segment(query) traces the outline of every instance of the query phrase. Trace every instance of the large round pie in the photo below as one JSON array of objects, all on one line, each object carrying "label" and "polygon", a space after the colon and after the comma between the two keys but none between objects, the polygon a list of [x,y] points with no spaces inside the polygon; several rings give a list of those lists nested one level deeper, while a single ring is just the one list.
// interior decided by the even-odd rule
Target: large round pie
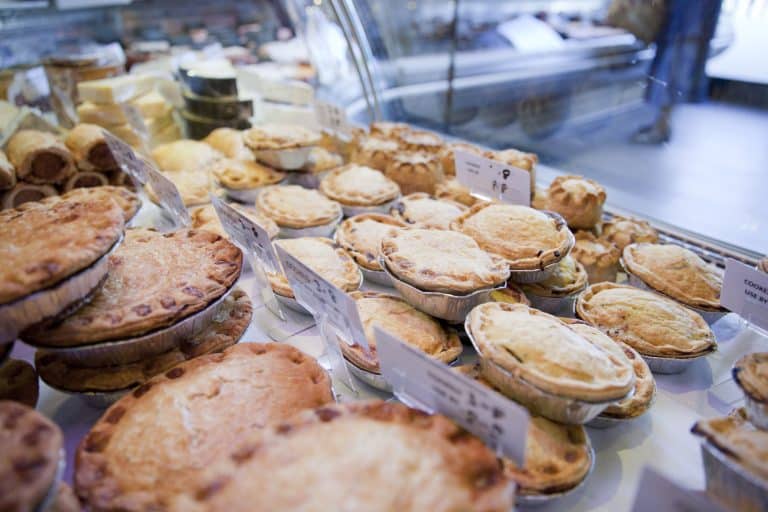
[{"label": "large round pie", "polygon": [[319,190],[328,197],[344,205],[357,206],[375,206],[389,202],[399,196],[400,190],[397,183],[384,176],[382,172],[365,166],[354,164],[350,164],[330,171],[320,182]]},{"label": "large round pie", "polygon": [[220,351],[236,343],[247,329],[252,317],[252,304],[246,293],[236,289],[224,299],[221,308],[208,326],[190,338],[181,340],[177,346],[167,352],[122,365],[95,367],[83,367],[72,365],[53,352],[38,350],[35,355],[35,365],[43,381],[53,388],[74,392],[97,392],[122,390],[134,387],[167,370],[180,363],[206,354]]},{"label": "large round pie", "polygon": [[[492,302],[475,307],[468,316],[468,325],[481,358],[504,370],[515,378],[519,378],[546,392],[565,397],[594,402],[603,402],[620,399],[629,393],[634,385],[634,373],[631,364],[619,349],[611,350],[584,337],[558,318],[523,305]],[[491,382],[500,385],[491,374],[484,373]]]},{"label": "large round pie", "polygon": [[547,209],[558,213],[564,217],[571,228],[589,229],[599,224],[602,218],[603,205],[606,199],[605,189],[596,182],[581,176],[568,175],[555,177],[549,188],[547,198]]},{"label": "large round pie", "polygon": [[60,199],[56,196],[39,202],[27,203],[18,208],[0,211],[0,304],[7,304],[35,292],[54,285],[91,265],[111,249],[121,237],[124,229],[124,212],[112,198],[104,197]]},{"label": "large round pie", "polygon": [[441,415],[431,416],[397,403],[376,401],[372,402],[353,402],[306,411],[239,446],[232,446],[196,485],[189,488],[174,504],[172,511],[207,511],[252,512],[286,510],[363,510],[367,511],[498,512],[512,510],[513,501],[510,483],[503,475],[494,453],[479,440]]},{"label": "large round pie", "polygon": [[282,172],[252,160],[239,160],[226,158],[218,161],[212,167],[213,175],[222,186],[231,189],[238,190],[251,189],[276,184],[282,181],[286,175]]},{"label": "large round pie", "polygon": [[382,238],[394,229],[406,227],[404,223],[390,216],[372,213],[354,216],[343,221],[339,226],[335,234],[335,241],[349,253],[360,266],[369,270],[382,271],[378,258]]},{"label": "large round pie", "polygon": [[544,297],[563,297],[575,294],[586,288],[588,281],[588,276],[583,266],[577,261],[569,255],[556,264],[553,271],[543,280],[539,282],[519,285],[525,292]]},{"label": "large round pie", "polygon": [[613,216],[610,220],[605,222],[602,227],[602,231],[600,238],[604,239],[616,245],[621,251],[629,244],[643,242],[652,243],[656,243],[659,239],[657,231],[646,221],[633,218],[618,216]]},{"label": "large round pie", "polygon": [[376,348],[374,326],[378,326],[414,348],[444,363],[449,363],[457,359],[462,351],[462,344],[456,332],[443,326],[435,319],[417,310],[397,296],[370,292],[354,292],[350,295],[355,299],[360,319],[364,328],[368,345],[371,353],[367,355],[359,344],[340,343],[344,356],[355,365],[370,372],[379,373],[380,369]]},{"label": "large round pie", "polygon": [[[350,255],[342,248],[329,239],[317,237],[305,237],[293,239],[281,239],[274,243],[306,265],[325,279],[344,291],[350,291],[357,290],[361,284],[360,270]],[[268,273],[268,279],[275,293],[287,297],[295,297],[284,274]]]},{"label": "large round pie", "polygon": [[[210,231],[224,237],[229,237],[221,223],[213,205],[210,204],[197,207],[190,211],[191,226],[196,229],[202,229]],[[270,239],[276,238],[279,233],[279,229],[276,223],[270,218],[260,213],[254,208],[248,207],[235,203],[229,203],[229,206],[236,210],[255,223],[262,227],[267,233]]]},{"label": "large round pie", "polygon": [[301,228],[318,226],[328,224],[335,221],[341,217],[342,213],[341,205],[337,202],[329,199],[319,192],[315,190],[306,189],[296,185],[287,186],[270,186],[263,189],[257,198],[256,205],[260,212],[271,218],[280,226],[292,228]]},{"label": "large round pie", "polygon": [[682,303],[699,308],[716,309],[720,307],[720,295],[722,284],[722,271],[715,266],[708,263],[688,249],[672,244],[665,245],[645,243],[635,243],[625,247],[622,254],[623,263],[627,271],[640,279],[650,287]]},{"label": "large round pie", "polygon": [[470,236],[484,249],[505,258],[513,270],[536,270],[555,263],[567,255],[574,243],[574,237],[562,220],[539,211],[524,206],[493,203],[477,204],[459,217],[451,224],[451,228]]},{"label": "large round pie", "polygon": [[387,234],[381,241],[381,253],[388,270],[397,277],[422,290],[456,294],[466,294],[480,289],[493,287],[506,281],[509,275],[509,271],[504,260],[482,250],[474,240],[458,232],[421,229],[402,229]]},{"label": "large round pie", "polygon": [[705,321],[699,314],[670,299],[658,294],[633,287],[611,283],[600,283],[588,287],[578,298],[576,308],[579,317],[601,330],[617,341],[621,341],[638,351],[641,355],[678,358],[695,357],[711,351],[717,347],[714,335]]},{"label": "large round pie", "polygon": [[76,457],[75,483],[77,494],[91,511],[123,510],[128,511],[168,510],[173,496],[195,490],[202,471],[263,428],[286,421],[301,410],[321,406],[333,401],[329,377],[313,358],[286,344],[241,343],[220,353],[203,356],[181,364],[146,382],[108,409],[81,442]]},{"label": "large round pie", "polygon": [[276,150],[289,149],[308,146],[314,146],[320,142],[320,134],[299,125],[285,124],[265,124],[251,128],[243,133],[243,138],[246,145],[254,150]]},{"label": "large round pie", "polygon": [[126,231],[125,240],[110,258],[108,276],[102,287],[95,293],[91,301],[72,315],[53,324],[33,327],[22,334],[24,339],[38,345],[63,347],[83,345],[137,336],[175,323],[201,310],[226,293],[239,277],[242,264],[242,253],[236,246],[220,236],[207,231],[186,229],[164,234],[149,229],[135,229]]},{"label": "large round pie", "polygon": [[407,224],[419,228],[448,230],[452,222],[468,209],[463,205],[449,200],[432,198],[428,193],[419,192],[408,195],[400,199],[391,210],[391,214]]}]

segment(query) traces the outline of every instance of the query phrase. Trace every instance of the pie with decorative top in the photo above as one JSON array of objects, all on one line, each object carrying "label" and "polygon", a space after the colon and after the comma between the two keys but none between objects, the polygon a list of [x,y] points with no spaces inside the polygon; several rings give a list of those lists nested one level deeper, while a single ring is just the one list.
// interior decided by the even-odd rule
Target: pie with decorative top
[{"label": "pie with decorative top", "polygon": [[389,210],[394,217],[413,227],[428,229],[437,229],[446,230],[450,228],[450,224],[464,212],[468,209],[463,205],[449,200],[432,198],[428,193],[418,192],[403,197]]},{"label": "pie with decorative top", "polygon": [[274,169],[258,162],[250,160],[237,160],[228,158],[219,160],[212,168],[213,174],[218,182],[224,187],[231,189],[240,190],[256,188],[276,184],[285,179],[285,173]]},{"label": "pie with decorative top", "polygon": [[[230,237],[224,229],[212,204],[196,207],[190,211],[191,227],[210,231],[224,237]],[[279,229],[276,223],[270,218],[258,212],[255,208],[247,207],[237,203],[228,203],[228,205],[249,219],[263,228],[271,239],[278,237]]]},{"label": "pie with decorative top", "polygon": [[391,159],[384,172],[386,176],[396,182],[404,195],[420,192],[431,194],[435,193],[437,185],[445,180],[439,159],[436,155],[430,153],[409,151],[396,153]]},{"label": "pie with decorative top", "polygon": [[77,494],[90,511],[125,510],[168,510],[173,497],[196,488],[202,472],[229,451],[238,449],[243,442],[263,429],[282,424],[301,410],[322,406],[333,401],[329,376],[316,361],[290,345],[279,343],[241,343],[218,353],[205,355],[180,364],[142,384],[107,410],[81,442],[76,455],[74,481]]},{"label": "pie with decorative top", "polygon": [[385,172],[394,155],[399,151],[399,146],[397,142],[393,140],[371,136],[360,139],[352,150],[351,158],[351,162],[361,165],[363,165]]},{"label": "pie with decorative top", "polygon": [[344,205],[355,206],[377,206],[391,201],[399,196],[400,190],[397,183],[388,178],[381,172],[372,168],[356,164],[349,164],[330,171],[320,182],[319,190],[328,197]]},{"label": "pie with decorative top", "polygon": [[119,205],[124,213],[124,220],[127,223],[135,216],[141,206],[141,201],[137,194],[121,186],[107,186],[80,188],[74,189],[60,196],[61,200],[81,199],[86,200],[100,196],[109,197]]},{"label": "pie with decorative top", "polygon": [[[322,277],[344,291],[348,292],[359,289],[362,280],[359,268],[353,259],[343,248],[327,238],[313,237],[304,237],[292,239],[283,239],[275,241],[275,245],[280,247],[316,272]],[[278,274],[269,272],[268,278],[274,292],[285,297],[295,297],[286,277],[283,273]]]},{"label": "pie with decorative top", "polygon": [[186,229],[164,234],[150,229],[132,229],[126,231],[125,240],[110,257],[108,277],[89,303],[64,319],[52,323],[35,326],[23,332],[22,337],[33,345],[57,347],[78,346],[138,336],[173,324],[203,309],[229,291],[241,274],[242,254],[237,247],[223,237],[207,231]]},{"label": "pie with decorative top", "polygon": [[374,122],[370,124],[370,131],[371,135],[380,136],[383,138],[388,138],[397,139],[400,134],[410,131],[412,128],[407,123],[389,122]]},{"label": "pie with decorative top", "polygon": [[58,426],[49,419],[28,406],[12,401],[0,401],[0,487],[0,510],[9,511],[34,511],[45,497],[55,481],[64,444],[62,433]]},{"label": "pie with decorative top", "polygon": [[[499,368],[515,378],[521,379],[543,391],[563,397],[592,402],[603,402],[621,399],[631,391],[635,382],[634,372],[631,364],[620,349],[611,350],[584,337],[566,323],[555,317],[524,305],[490,302],[475,307],[470,313],[467,323],[481,358]],[[482,374],[506,393],[504,382],[497,381],[496,374],[484,370]]]},{"label": "pie with decorative top", "polygon": [[719,268],[706,262],[691,250],[672,244],[635,243],[625,247],[622,254],[622,259],[625,269],[655,290],[687,305],[705,309],[719,309],[723,273]]},{"label": "pie with decorative top", "polygon": [[481,248],[507,259],[512,270],[534,270],[541,269],[559,261],[567,255],[574,243],[574,237],[562,219],[524,206],[495,203],[483,203],[474,206],[451,223],[451,229],[461,232],[475,239]]},{"label": "pie with decorative top", "polygon": [[329,199],[318,191],[304,188],[297,185],[289,185],[287,186],[271,186],[263,188],[256,201],[256,206],[260,212],[274,220],[278,226],[293,228],[304,228],[325,225],[337,221],[342,215],[341,205],[337,202]]},{"label": "pie with decorative top", "polygon": [[521,284],[521,288],[526,292],[539,296],[550,297],[563,297],[572,295],[580,292],[587,286],[588,280],[587,274],[583,266],[577,261],[569,255],[562,259],[555,265],[553,270],[544,280],[533,283]]},{"label": "pie with decorative top", "polygon": [[603,224],[600,238],[608,241],[614,244],[622,251],[628,244],[644,242],[655,243],[659,240],[657,231],[646,221],[638,219],[618,216],[616,215]]},{"label": "pie with decorative top", "polygon": [[457,232],[422,229],[400,229],[387,234],[381,241],[381,255],[388,270],[398,278],[421,290],[455,294],[467,294],[481,289],[494,287],[505,282],[509,276],[509,271],[504,260],[481,249],[472,238]]},{"label": "pie with decorative top", "polygon": [[249,129],[244,132],[243,137],[245,144],[253,150],[275,150],[290,149],[309,146],[313,146],[319,143],[321,138],[319,133],[307,129],[300,125],[282,124],[263,124]]},{"label": "pie with decorative top", "polygon": [[438,154],[444,174],[448,177],[452,177],[456,175],[455,162],[455,151],[461,151],[479,156],[484,156],[483,150],[476,146],[465,142],[452,142],[443,145]]},{"label": "pie with decorative top", "polygon": [[402,131],[396,135],[403,149],[409,151],[424,152],[434,154],[439,153],[443,146],[443,139],[438,135],[431,132],[420,130],[412,130]]},{"label": "pie with decorative top", "polygon": [[439,199],[448,200],[470,207],[483,200],[472,195],[470,189],[461,184],[457,179],[453,178],[440,183],[436,187],[435,198]]},{"label": "pie with decorative top", "polygon": [[70,364],[55,353],[38,349],[35,355],[35,365],[43,381],[54,388],[71,392],[97,392],[114,391],[132,388],[169,369],[185,361],[207,354],[220,351],[238,342],[250,324],[253,308],[250,300],[246,293],[238,288],[224,299],[221,308],[208,326],[188,339],[181,340],[177,346],[166,352],[131,363],[112,366],[92,367],[82,367]]},{"label": "pie with decorative top", "polygon": [[733,377],[736,382],[749,397],[754,401],[764,403],[768,402],[768,352],[756,352],[741,357],[735,364],[732,371]]},{"label": "pie with decorative top", "polygon": [[606,199],[606,193],[603,187],[593,180],[574,175],[557,176],[550,185],[548,192],[547,209],[558,213],[564,217],[570,227],[582,229],[590,229],[599,224],[602,219],[603,206]]},{"label": "pie with decorative top", "polygon": [[463,347],[456,331],[445,327],[433,318],[419,311],[397,296],[371,292],[354,292],[350,295],[355,301],[371,353],[365,353],[360,345],[340,342],[341,350],[345,358],[358,367],[373,373],[380,373],[379,361],[376,351],[376,340],[374,332],[374,325],[385,330],[410,346],[444,363],[451,363],[461,355]]},{"label": "pie with decorative top", "polygon": [[394,229],[407,227],[404,223],[391,216],[371,213],[354,216],[343,221],[335,233],[335,241],[352,256],[359,266],[372,271],[382,271],[378,258],[382,238]]},{"label": "pie with decorative top", "polygon": [[116,202],[110,198],[101,196],[89,198],[82,197],[66,199],[51,197],[38,202],[26,203],[15,209],[0,211],[0,304],[7,304],[54,285],[90,266],[110,250],[119,241],[124,229],[124,212]]},{"label": "pie with decorative top", "polygon": [[602,282],[615,282],[616,280],[621,253],[617,247],[612,243],[602,238],[597,238],[592,232],[582,230],[575,232],[575,244],[570,254],[583,265],[588,275],[590,284]]},{"label": "pie with decorative top", "polygon": [[[173,504],[171,511],[199,512],[206,511],[255,512],[285,510],[349,510],[419,512],[499,512],[511,510],[513,506],[512,486],[503,473],[494,453],[478,439],[442,415],[431,415],[395,402],[369,401],[331,405],[301,413],[238,446],[232,445],[195,485],[189,487]],[[349,478],[354,475],[365,475],[365,478]]]},{"label": "pie with decorative top", "polygon": [[676,358],[688,358],[701,356],[716,349],[716,343],[714,335],[704,319],[697,313],[673,300],[658,294],[633,287],[607,282],[589,286],[579,297],[576,304],[576,310],[579,317],[604,332],[615,340],[625,343],[644,356]]},{"label": "pie with decorative top", "polygon": [[491,300],[498,302],[502,302],[514,304],[522,304],[530,306],[530,301],[523,291],[519,287],[519,285],[510,280],[508,280],[505,287],[501,289],[496,289],[491,292]]}]

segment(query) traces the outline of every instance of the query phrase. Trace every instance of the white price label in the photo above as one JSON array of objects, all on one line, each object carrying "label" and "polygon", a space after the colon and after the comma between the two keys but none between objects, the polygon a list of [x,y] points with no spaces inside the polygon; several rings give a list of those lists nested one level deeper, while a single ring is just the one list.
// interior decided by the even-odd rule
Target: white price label
[{"label": "white price label", "polygon": [[454,156],[457,180],[473,192],[490,198],[513,204],[530,205],[531,185],[531,177],[529,172],[501,162],[463,151],[454,151]]},{"label": "white price label", "polygon": [[280,267],[274,249],[268,234],[264,228],[251,220],[218,197],[211,196],[211,202],[226,232],[245,250],[255,253],[260,261],[270,270],[274,272],[280,272]]},{"label": "white price label", "polygon": [[178,190],[174,183],[153,167],[149,165],[148,170],[148,183],[163,209],[169,214],[173,222],[175,228],[188,227],[191,222],[188,211]]},{"label": "white price label", "polygon": [[317,318],[325,318],[348,342],[360,345],[367,354],[370,350],[355,302],[350,296],[323,278],[309,267],[280,247],[276,246],[277,252],[287,279],[297,301],[308,310]]},{"label": "white price label", "polygon": [[645,467],[641,475],[633,507],[631,512],[725,512],[722,508],[714,502],[703,492],[685,489],[676,484],[649,467]]},{"label": "white price label", "polygon": [[763,329],[768,330],[768,274],[730,258],[726,263],[721,295],[721,302],[722,306],[738,314],[748,321]]},{"label": "white price label", "polygon": [[350,131],[346,115],[346,111],[342,108],[333,104],[325,102],[320,100],[316,100],[315,107],[316,116],[321,127],[330,131],[348,135]]},{"label": "white price label", "polygon": [[379,327],[374,327],[381,372],[385,380],[391,384],[396,395],[402,400],[423,406],[430,411],[443,414],[480,438],[489,446],[522,466],[524,462],[529,418],[529,411],[491,389],[412,348]]},{"label": "white price label", "polygon": [[130,146],[106,130],[103,130],[103,136],[115,160],[123,172],[135,179],[140,184],[145,185],[149,180],[149,174],[150,164],[144,159],[139,157]]}]

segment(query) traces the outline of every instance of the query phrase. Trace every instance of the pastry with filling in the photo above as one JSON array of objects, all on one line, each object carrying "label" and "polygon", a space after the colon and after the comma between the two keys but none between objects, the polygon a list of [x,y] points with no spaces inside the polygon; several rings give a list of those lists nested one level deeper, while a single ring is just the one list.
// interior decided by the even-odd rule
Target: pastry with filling
[{"label": "pastry with filling", "polygon": [[758,263],[757,268],[763,272],[768,273],[768,257],[763,257]]},{"label": "pastry with filling", "polygon": [[69,178],[63,185],[62,190],[66,192],[79,188],[91,188],[109,185],[108,177],[104,173],[96,171],[78,171]]},{"label": "pastry with filling", "polygon": [[604,239],[596,237],[592,232],[582,230],[575,232],[575,244],[570,254],[583,265],[588,275],[590,284],[602,282],[615,282],[616,280],[621,252],[614,244]]},{"label": "pastry with filling", "polygon": [[260,193],[256,201],[256,207],[261,213],[275,221],[278,226],[296,229],[326,225],[337,221],[342,215],[342,209],[339,203],[329,199],[318,191],[304,188],[297,185],[289,185],[287,186],[273,186],[265,187]]},{"label": "pastry with filling", "polygon": [[533,283],[521,284],[521,288],[526,292],[537,296],[548,297],[566,297],[579,293],[586,288],[588,281],[588,276],[583,266],[577,261],[569,255],[557,263],[552,271],[544,280]]},{"label": "pastry with filling", "polygon": [[59,193],[52,185],[37,185],[21,182],[17,182],[15,186],[8,190],[4,191],[0,197],[0,209],[10,209],[17,208],[26,203],[36,202],[41,201],[46,198],[55,196]]},{"label": "pastry with filling", "polygon": [[650,243],[656,243],[659,239],[657,231],[646,221],[629,217],[613,216],[610,220],[603,223],[600,238],[612,243],[622,251],[628,244],[645,242]]},{"label": "pastry with filling", "polygon": [[403,228],[407,225],[388,215],[371,213],[350,217],[342,222],[336,232],[335,237],[336,242],[352,256],[359,266],[372,271],[382,271],[378,258],[381,242],[384,236],[394,229]]},{"label": "pastry with filling", "polygon": [[558,213],[563,216],[571,228],[578,229],[591,229],[598,225],[602,218],[603,206],[606,199],[606,193],[603,187],[593,180],[574,175],[557,176],[550,185],[547,196],[547,209]]},{"label": "pastry with filling", "polygon": [[82,123],[77,125],[70,131],[65,140],[66,145],[74,156],[78,166],[81,170],[88,171],[106,171],[116,169],[118,165],[104,137],[104,132],[103,128],[94,124]]},{"label": "pastry with filling", "polygon": [[67,147],[54,135],[47,132],[35,130],[19,130],[10,137],[6,144],[5,149],[8,159],[15,169],[17,178],[30,184],[45,185],[63,184],[77,170],[73,156]]},{"label": "pastry with filling", "polygon": [[397,183],[403,195],[422,192],[432,195],[435,193],[437,185],[445,180],[438,157],[432,154],[423,152],[399,152],[393,156],[386,168],[385,175]]},{"label": "pastry with filling", "polygon": [[[223,237],[229,238],[212,204],[202,206],[196,207],[190,211],[191,227],[198,229],[203,229],[217,234]],[[263,228],[267,233],[270,239],[276,238],[279,232],[279,228],[275,222],[270,218],[259,213],[255,208],[247,207],[237,203],[228,203],[228,205],[242,214],[250,220]]]},{"label": "pastry with filling", "polygon": [[509,280],[504,288],[491,291],[491,299],[496,302],[501,302],[513,304],[523,304],[530,307],[530,301],[523,291],[519,288],[519,284],[515,283],[511,280]]},{"label": "pastry with filling", "polygon": [[222,158],[223,155],[206,143],[187,139],[184,139],[157,146],[152,152],[152,156],[160,170],[166,173],[182,172],[186,173],[190,173],[194,171],[209,171],[214,163],[218,160]]},{"label": "pastry with filling", "polygon": [[394,140],[380,138],[373,136],[361,138],[353,149],[350,162],[366,166],[385,172],[390,163],[399,150],[399,144]]},{"label": "pastry with filling", "polygon": [[410,226],[420,228],[445,230],[450,229],[450,224],[468,209],[459,203],[444,199],[435,199],[426,193],[418,192],[402,197],[390,210],[391,215]]},{"label": "pastry with filling", "polygon": [[443,141],[441,137],[434,133],[421,130],[407,130],[396,134],[402,149],[414,152],[425,152],[430,154],[437,155],[441,150],[443,146]]},{"label": "pastry with filling", "polygon": [[319,190],[329,198],[347,206],[377,206],[390,202],[399,196],[400,190],[397,184],[379,171],[368,167],[355,164],[349,164],[331,171],[321,180]]}]

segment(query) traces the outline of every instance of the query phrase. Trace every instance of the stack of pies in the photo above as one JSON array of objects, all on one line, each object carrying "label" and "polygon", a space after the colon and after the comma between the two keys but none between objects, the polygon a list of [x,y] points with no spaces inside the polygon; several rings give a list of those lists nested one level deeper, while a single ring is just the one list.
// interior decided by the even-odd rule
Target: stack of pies
[{"label": "stack of pies", "polygon": [[564,258],[554,265],[554,269],[544,280],[533,283],[521,284],[522,289],[530,299],[533,307],[554,314],[565,316],[573,316],[576,296],[587,287],[588,276],[583,266],[569,255]]},{"label": "stack of pies", "polygon": [[357,164],[366,166],[385,172],[388,166],[399,149],[398,143],[394,140],[386,139],[373,136],[363,138],[358,141],[351,154],[351,161]]},{"label": "stack of pies", "polygon": [[261,213],[270,218],[280,227],[283,236],[290,237],[304,236],[308,234],[319,234],[323,236],[330,236],[343,215],[340,203],[331,200],[316,190],[311,190],[295,185],[288,186],[275,186],[265,187],[257,197],[256,206]]},{"label": "stack of pies", "polygon": [[355,164],[350,164],[330,171],[321,181],[319,190],[329,198],[341,204],[347,216],[374,211],[385,213],[389,204],[399,196],[400,190],[397,183],[386,177],[379,171],[371,168]]},{"label": "stack of pies", "polygon": [[421,192],[407,195],[400,200],[391,210],[391,214],[396,218],[413,227],[428,229],[440,229],[445,230],[449,229],[452,222],[468,209],[463,205],[449,200],[432,198],[429,194]]},{"label": "stack of pies", "polygon": [[[513,495],[510,483],[504,476],[493,452],[480,441],[443,416],[426,414],[397,403],[376,401],[341,404],[304,412],[238,446],[231,445],[228,456],[223,457],[173,503],[172,511],[212,511],[223,510],[248,512],[309,509],[315,510],[422,511],[503,511],[513,509]],[[349,478],[353,475],[365,475],[365,478]]]},{"label": "stack of pies", "polygon": [[591,229],[601,223],[603,208],[606,198],[605,190],[595,181],[579,176],[567,175],[556,177],[550,185],[547,197],[547,209],[558,213],[564,217],[571,228],[586,229]]},{"label": "stack of pies", "polygon": [[602,238],[598,238],[590,231],[579,230],[575,234],[575,244],[572,250],[571,255],[580,263],[584,266],[591,284],[595,284],[601,282],[615,282],[616,280],[621,252],[614,244]]},{"label": "stack of pies", "polygon": [[279,183],[285,178],[285,173],[278,171],[252,160],[237,160],[228,158],[219,160],[212,168],[213,174],[217,181],[224,189],[228,196],[246,203],[253,203],[262,187]]},{"label": "stack of pies", "polygon": [[385,172],[386,176],[398,184],[403,194],[411,194],[417,192],[423,192],[433,195],[438,184],[444,181],[444,176],[440,164],[439,158],[433,154],[422,152],[409,152],[397,152],[392,158],[386,168]]},{"label": "stack of pies", "polygon": [[247,130],[243,135],[245,143],[254,153],[256,159],[273,168],[284,170],[299,170],[307,163],[312,148],[318,144],[321,138],[319,133],[307,129],[300,125],[282,124],[264,124]]},{"label": "stack of pies", "polygon": [[736,362],[732,371],[734,380],[744,392],[746,401],[746,408],[750,421],[759,428],[768,430],[768,352],[758,352],[743,356]]},{"label": "stack of pies", "polygon": [[404,223],[390,216],[378,214],[362,214],[347,219],[341,223],[335,234],[335,241],[352,256],[358,265],[363,269],[376,272],[382,272],[378,257],[381,241],[385,235],[394,229],[407,227]]},{"label": "stack of pies", "polygon": [[[197,207],[190,211],[191,227],[210,231],[224,237],[228,237],[213,206],[211,204]],[[278,226],[272,219],[261,214],[254,208],[248,207],[235,203],[229,203],[229,206],[236,210],[250,220],[262,227],[267,233],[271,239],[276,238],[279,232]]]},{"label": "stack of pies", "polygon": [[206,355],[178,365],[146,382],[108,409],[81,442],[76,456],[75,486],[80,499],[92,510],[168,510],[175,496],[197,489],[201,473],[224,453],[234,450],[243,462],[253,454],[242,442],[268,425],[280,425],[301,410],[321,406],[333,400],[329,378],[315,360],[287,344],[244,343],[229,348],[222,353]]},{"label": "stack of pies", "polygon": [[603,223],[601,236],[600,238],[612,243],[621,251],[629,244],[642,242],[655,243],[659,240],[657,231],[646,221],[638,219],[618,216],[613,216],[610,220]]}]

